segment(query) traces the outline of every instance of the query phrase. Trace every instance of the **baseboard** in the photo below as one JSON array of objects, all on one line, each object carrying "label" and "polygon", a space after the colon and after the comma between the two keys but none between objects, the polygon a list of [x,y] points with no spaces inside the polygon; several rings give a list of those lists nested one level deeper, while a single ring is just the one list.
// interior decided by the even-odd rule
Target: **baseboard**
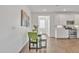
[{"label": "baseboard", "polygon": [[68,38],[54,38],[57,39],[70,39]]},{"label": "baseboard", "polygon": [[25,41],[25,42],[19,50],[18,53],[21,53],[22,50],[25,46],[26,45],[28,44],[28,41]]},{"label": "baseboard", "polygon": [[49,38],[61,39],[79,39],[79,38],[61,38],[51,37]]},{"label": "baseboard", "polygon": [[58,39],[79,39],[79,38],[55,38]]},{"label": "baseboard", "polygon": [[52,38],[56,38],[54,37],[49,37]]}]

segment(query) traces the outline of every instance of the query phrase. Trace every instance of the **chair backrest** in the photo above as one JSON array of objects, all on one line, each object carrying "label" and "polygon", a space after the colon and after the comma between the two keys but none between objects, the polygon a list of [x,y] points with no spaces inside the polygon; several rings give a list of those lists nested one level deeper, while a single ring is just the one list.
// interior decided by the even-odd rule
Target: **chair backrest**
[{"label": "chair backrest", "polygon": [[32,42],[37,42],[38,37],[37,32],[28,32],[29,40]]}]

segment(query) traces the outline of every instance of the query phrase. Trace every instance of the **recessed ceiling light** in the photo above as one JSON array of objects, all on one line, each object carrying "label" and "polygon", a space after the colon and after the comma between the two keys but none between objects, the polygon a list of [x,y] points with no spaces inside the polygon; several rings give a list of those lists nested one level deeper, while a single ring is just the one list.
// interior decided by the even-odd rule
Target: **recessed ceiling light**
[{"label": "recessed ceiling light", "polygon": [[45,12],[48,10],[46,9],[41,10]]},{"label": "recessed ceiling light", "polygon": [[68,10],[64,9],[62,10],[66,11]]},{"label": "recessed ceiling light", "polygon": [[63,26],[62,25],[58,25],[57,28],[62,28]]}]

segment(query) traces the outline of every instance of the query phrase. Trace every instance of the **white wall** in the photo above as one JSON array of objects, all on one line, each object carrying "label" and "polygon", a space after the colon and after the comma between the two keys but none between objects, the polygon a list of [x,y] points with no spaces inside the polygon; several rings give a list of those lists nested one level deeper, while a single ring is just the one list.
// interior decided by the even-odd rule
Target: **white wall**
[{"label": "white wall", "polygon": [[21,48],[22,48],[26,41],[27,43],[28,39],[26,34],[30,29],[30,27],[26,28],[25,27],[21,27],[20,25],[21,21],[20,23],[21,19],[21,9],[25,10],[30,17],[30,12],[28,8],[25,6],[12,6],[8,5],[10,6],[0,6],[0,52],[19,52]]}]

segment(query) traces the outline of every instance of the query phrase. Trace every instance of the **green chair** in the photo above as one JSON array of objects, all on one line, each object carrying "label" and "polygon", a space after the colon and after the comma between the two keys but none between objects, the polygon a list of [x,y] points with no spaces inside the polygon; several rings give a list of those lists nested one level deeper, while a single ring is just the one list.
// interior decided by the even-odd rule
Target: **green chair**
[{"label": "green chair", "polygon": [[[38,37],[37,32],[28,32],[29,40],[29,50],[32,49],[36,49],[37,52],[38,50]],[[32,44],[33,46],[36,45],[36,47],[31,47]]]}]

